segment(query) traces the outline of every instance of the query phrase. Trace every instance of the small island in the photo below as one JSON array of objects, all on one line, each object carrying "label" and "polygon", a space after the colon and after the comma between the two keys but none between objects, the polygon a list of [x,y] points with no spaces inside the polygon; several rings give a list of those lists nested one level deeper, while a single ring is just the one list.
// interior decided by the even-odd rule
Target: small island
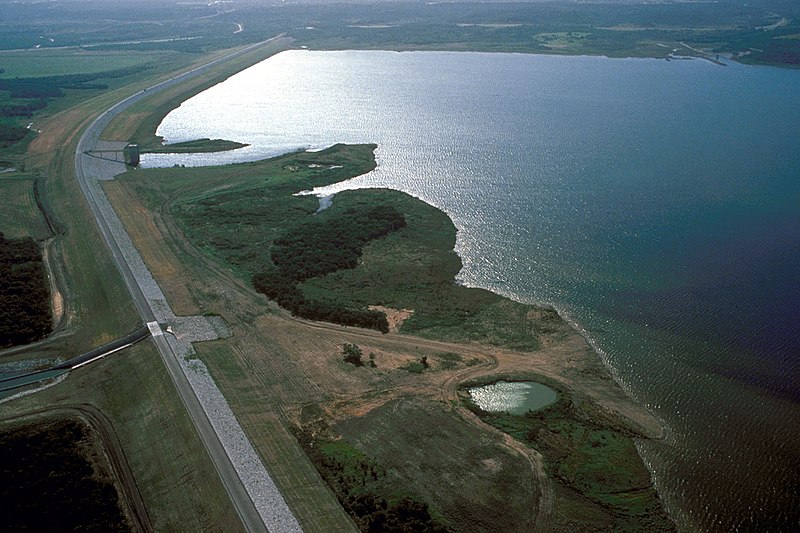
[{"label": "small island", "polygon": [[175,154],[198,153],[209,153],[227,151],[239,149],[249,145],[228,140],[203,138],[195,140],[176,143],[172,144],[154,143],[150,143],[140,147],[140,153],[171,153]]}]

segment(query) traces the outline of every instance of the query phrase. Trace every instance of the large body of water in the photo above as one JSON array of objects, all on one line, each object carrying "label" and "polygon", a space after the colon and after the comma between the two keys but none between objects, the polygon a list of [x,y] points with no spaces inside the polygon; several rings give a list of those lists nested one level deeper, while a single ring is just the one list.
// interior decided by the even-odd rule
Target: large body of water
[{"label": "large body of water", "polygon": [[145,156],[145,165],[222,163],[255,158],[301,147],[319,148],[338,142],[377,142],[378,169],[339,188],[384,186],[408,192],[446,211],[459,229],[457,251],[465,263],[459,281],[493,290],[521,301],[552,304],[587,335],[630,393],[662,419],[667,430],[664,440],[641,442],[638,446],[671,515],[683,530],[796,530],[800,516],[800,107],[800,71],[737,65],[722,67],[707,62],[469,53],[316,52],[290,51],[276,56],[189,100],[165,119],[158,132],[172,142],[208,137],[251,143],[249,148],[225,154],[185,156]]}]

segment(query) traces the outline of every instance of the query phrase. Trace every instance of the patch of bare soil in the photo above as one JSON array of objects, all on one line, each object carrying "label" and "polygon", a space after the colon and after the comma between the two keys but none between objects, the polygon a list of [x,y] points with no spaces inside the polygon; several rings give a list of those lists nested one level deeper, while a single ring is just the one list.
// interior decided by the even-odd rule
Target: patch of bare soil
[{"label": "patch of bare soil", "polygon": [[369,306],[369,309],[385,313],[389,327],[389,331],[393,333],[398,332],[403,323],[414,314],[414,310],[406,309],[395,309],[382,306],[372,305],[374,306]]}]

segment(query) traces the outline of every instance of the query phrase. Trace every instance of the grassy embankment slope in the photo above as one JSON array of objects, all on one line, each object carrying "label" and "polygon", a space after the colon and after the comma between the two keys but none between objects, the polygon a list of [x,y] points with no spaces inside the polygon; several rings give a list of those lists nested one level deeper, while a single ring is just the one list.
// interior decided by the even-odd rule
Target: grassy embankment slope
[{"label": "grassy embankment slope", "polygon": [[[147,508],[151,522],[156,529],[232,530],[239,521],[225,491],[152,345],[145,343],[73,373],[67,380],[38,394],[4,403],[4,415],[15,416],[34,411],[85,405],[99,410],[108,417],[109,431],[116,434],[121,454],[128,461]],[[44,248],[51,261],[51,272],[59,281],[66,315],[58,334],[32,347],[3,356],[3,361],[43,358],[66,358],[123,335],[137,326],[139,320],[81,194],[74,176],[74,149],[81,132],[98,113],[122,99],[178,72],[206,62],[226,51],[205,54],[170,54],[134,79],[121,79],[116,87],[79,92],[70,104],[67,96],[35,115],[38,132],[17,161],[24,163],[25,173],[3,174],[3,184],[17,195],[29,196],[31,189],[6,185],[6,178],[38,178],[45,196],[51,200],[51,215],[60,233]],[[41,232],[42,219],[35,216],[28,201],[26,228],[18,218],[13,231],[34,235]],[[75,50],[75,61],[83,65],[89,52]],[[230,74],[210,72],[205,81],[220,80]],[[270,49],[249,58],[253,63],[275,51]],[[141,54],[132,52],[132,62]],[[47,74],[45,64],[40,73]]]},{"label": "grassy embankment slope", "polygon": [[[645,432],[658,433],[657,424],[618,388],[584,340],[552,311],[518,304],[488,292],[452,284],[461,263],[453,251],[455,229],[445,214],[400,192],[380,190],[339,193],[331,208],[315,216],[316,198],[291,194],[373,169],[372,146],[338,146],[322,152],[293,154],[261,162],[211,168],[134,170],[105,186],[170,299],[188,312],[217,312],[233,324],[233,338],[199,346],[199,351],[290,502],[300,504],[300,517],[313,529],[331,527],[305,514],[296,476],[267,446],[280,442],[287,459],[298,449],[287,434],[290,427],[325,456],[313,454],[319,468],[349,511],[370,511],[352,503],[375,496],[392,502],[406,495],[429,504],[432,514],[454,529],[521,530],[538,522],[560,527],[670,528],[631,440]],[[344,306],[375,305],[400,311],[400,332],[383,335],[363,330],[299,321],[277,311],[253,291],[249,280],[270,264],[272,242],[314,219],[323,225],[379,205],[392,206],[404,215],[407,226],[366,245],[357,268],[308,279],[300,287],[305,294]],[[564,457],[552,457],[544,441],[510,437],[479,420],[458,397],[459,384],[469,379],[501,377],[545,379],[559,389],[563,401],[547,411],[543,434],[554,433],[569,451]],[[339,351],[345,342],[356,343],[374,357],[377,368],[356,368],[343,362]],[[513,417],[504,424],[486,417],[487,421],[519,437],[509,424],[525,425],[525,417]],[[609,480],[596,475],[613,462],[618,474]],[[423,357],[430,367],[420,373],[409,372]],[[280,440],[263,430],[266,424],[286,436]]]}]

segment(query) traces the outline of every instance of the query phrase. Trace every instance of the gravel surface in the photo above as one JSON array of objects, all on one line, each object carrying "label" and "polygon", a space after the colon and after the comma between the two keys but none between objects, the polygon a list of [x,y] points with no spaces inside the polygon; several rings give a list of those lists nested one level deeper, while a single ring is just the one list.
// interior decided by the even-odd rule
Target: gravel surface
[{"label": "gravel surface", "polygon": [[187,317],[175,317],[167,322],[171,332],[179,339],[194,342],[215,340],[221,338],[226,338],[231,336],[231,332],[229,328],[222,317],[216,316],[191,316]]},{"label": "gravel surface", "polygon": [[[195,354],[192,344],[168,334],[167,338],[175,353],[181,360],[181,366],[210,421],[214,428],[265,524],[270,532],[300,532],[302,529],[276,486],[264,467],[257,454],[235,417],[227,402],[217,387],[203,362],[198,359],[191,359]],[[188,317],[193,319],[206,317]]]}]

